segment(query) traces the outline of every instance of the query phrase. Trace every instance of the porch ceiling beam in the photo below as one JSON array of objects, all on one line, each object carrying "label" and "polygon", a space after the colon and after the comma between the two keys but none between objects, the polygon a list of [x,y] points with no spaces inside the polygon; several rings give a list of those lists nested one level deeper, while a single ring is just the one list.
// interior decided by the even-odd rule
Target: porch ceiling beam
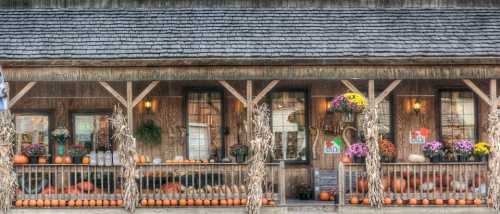
[{"label": "porch ceiling beam", "polygon": [[100,84],[112,95],[123,105],[126,107],[128,107],[127,102],[123,96],[122,96],[115,90],[106,82],[102,81],[99,81]]},{"label": "porch ceiling beam", "polygon": [[394,81],[390,83],[390,85],[386,88],[384,90],[380,95],[376,97],[375,102],[376,106],[377,105],[384,100],[384,98],[388,96],[401,82],[401,80],[394,80]]},{"label": "porch ceiling beam", "polygon": [[9,109],[13,107],[16,103],[18,101],[27,93],[29,92],[31,88],[33,88],[36,84],[36,82],[29,82],[23,89],[11,99],[9,100],[8,107]]},{"label": "porch ceiling beam", "polygon": [[489,98],[487,94],[483,92],[480,88],[476,86],[477,85],[470,80],[468,79],[463,79],[463,82],[475,93],[485,102],[489,105],[491,106],[493,104],[491,99]]},{"label": "porch ceiling beam", "polygon": [[272,80],[258,95],[254,98],[253,103],[255,105],[257,105],[259,101],[265,97],[267,93],[273,89],[280,81],[281,80]]},{"label": "porch ceiling beam", "polygon": [[341,80],[341,81],[350,91],[364,95],[363,94],[356,86],[355,86],[348,80]]},{"label": "porch ceiling beam", "polygon": [[234,88],[227,82],[223,80],[219,80],[218,82],[225,88],[234,96],[242,103],[244,107],[247,107],[247,99],[246,99]]},{"label": "porch ceiling beam", "polygon": [[137,97],[133,100],[132,107],[134,107],[148,94],[157,86],[160,81],[152,81]]}]

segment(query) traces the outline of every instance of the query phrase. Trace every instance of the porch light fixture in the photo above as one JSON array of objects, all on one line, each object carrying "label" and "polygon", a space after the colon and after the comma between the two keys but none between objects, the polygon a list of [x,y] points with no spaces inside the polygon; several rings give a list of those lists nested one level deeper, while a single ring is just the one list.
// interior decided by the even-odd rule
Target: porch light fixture
[{"label": "porch light fixture", "polygon": [[412,107],[414,112],[418,114],[419,112],[420,114],[421,108],[422,106],[420,101],[417,99],[413,104],[413,106]]},{"label": "porch light fixture", "polygon": [[149,98],[145,100],[144,104],[144,108],[148,111],[150,111],[152,107],[152,103],[151,98],[150,100]]}]

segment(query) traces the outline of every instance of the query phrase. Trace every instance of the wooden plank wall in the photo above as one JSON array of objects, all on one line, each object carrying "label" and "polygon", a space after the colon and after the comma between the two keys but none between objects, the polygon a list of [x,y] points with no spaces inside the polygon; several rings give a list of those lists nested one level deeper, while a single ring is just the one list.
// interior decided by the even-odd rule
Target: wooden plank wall
[{"label": "wooden plank wall", "polygon": [[[184,88],[205,86],[210,87],[221,87],[214,81],[163,81],[150,93],[153,100],[153,114],[145,114],[141,102],[134,110],[134,126],[138,127],[145,119],[152,119],[162,127],[163,137],[162,145],[148,145],[138,142],[139,153],[164,159],[172,159],[177,155],[185,155],[184,119],[183,114],[183,92]],[[393,93],[395,116],[395,142],[398,148],[398,160],[405,161],[410,153],[420,153],[420,146],[413,146],[408,144],[408,135],[411,130],[422,127],[430,128],[432,138],[436,137],[436,131],[437,111],[435,103],[437,89],[443,87],[466,87],[459,81],[419,81],[418,86],[415,81],[405,80]],[[14,106],[13,111],[49,109],[53,114],[54,126],[62,123],[71,129],[70,112],[81,110],[104,109],[111,110],[114,104],[118,103],[111,95],[95,82],[40,82]],[[326,110],[326,98],[348,91],[339,81],[281,81],[277,87],[286,88],[308,88],[310,92],[310,127],[322,129],[322,125],[328,116],[334,122],[339,120],[338,115],[327,116]],[[309,148],[316,151],[317,156],[315,160],[310,155],[310,164],[287,165],[287,195],[293,196],[297,184],[312,184],[311,172],[312,168],[333,169],[337,167],[340,155],[322,154],[323,143],[332,137],[320,132],[319,140],[316,147],[312,148],[315,132],[311,130]],[[244,141],[244,135],[241,130],[242,120],[245,116],[244,108],[238,100],[225,91],[226,125],[229,133],[225,136],[226,146],[226,155],[229,147],[239,140]],[[488,107],[480,101],[479,107],[480,111],[479,126],[481,139],[486,140],[487,118]],[[418,115],[409,110],[409,100],[416,98],[408,95],[425,95],[420,98],[424,103],[424,111]],[[123,95],[125,94],[125,82],[110,82],[112,86]],[[137,95],[149,82],[135,82],[133,95]],[[11,82],[12,94],[16,93],[27,83],[23,82]],[[233,86],[243,94],[245,89],[243,81],[229,81]],[[256,81],[254,95],[266,85],[267,81]],[[390,81],[377,81],[376,90],[382,90]],[[363,91],[367,81],[356,81],[355,84]],[[488,87],[482,82],[477,82],[482,86],[486,92]]]}]

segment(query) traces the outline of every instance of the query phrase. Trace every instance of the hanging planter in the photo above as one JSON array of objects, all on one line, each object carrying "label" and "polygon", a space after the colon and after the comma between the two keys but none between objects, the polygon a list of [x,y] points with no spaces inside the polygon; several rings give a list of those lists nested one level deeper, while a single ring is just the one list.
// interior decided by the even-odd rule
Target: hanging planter
[{"label": "hanging planter", "polygon": [[161,144],[162,140],[162,137],[161,128],[155,124],[153,120],[148,120],[139,126],[135,132],[135,137],[139,140],[146,144],[156,145]]}]

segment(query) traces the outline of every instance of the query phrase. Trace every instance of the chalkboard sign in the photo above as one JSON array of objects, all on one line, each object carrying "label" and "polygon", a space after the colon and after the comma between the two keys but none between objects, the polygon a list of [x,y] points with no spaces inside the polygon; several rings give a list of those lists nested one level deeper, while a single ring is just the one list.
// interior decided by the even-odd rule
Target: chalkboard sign
[{"label": "chalkboard sign", "polygon": [[314,169],[314,191],[315,199],[318,200],[319,198],[319,193],[322,191],[334,192],[334,195],[338,195],[338,174],[337,170],[328,170]]}]

